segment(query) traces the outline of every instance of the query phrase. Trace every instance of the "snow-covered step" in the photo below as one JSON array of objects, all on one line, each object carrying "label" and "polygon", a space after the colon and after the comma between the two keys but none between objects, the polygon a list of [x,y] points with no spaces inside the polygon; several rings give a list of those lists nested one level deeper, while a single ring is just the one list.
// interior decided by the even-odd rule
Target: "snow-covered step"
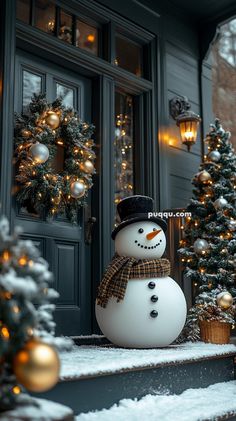
[{"label": "snow-covered step", "polygon": [[97,409],[108,408],[123,398],[140,398],[148,394],[180,394],[185,390],[192,387],[196,388],[208,386],[215,383],[234,380],[234,358],[236,354],[236,346],[231,344],[227,345],[216,345],[199,342],[175,345],[160,349],[126,349],[109,346],[74,346],[72,352],[65,352],[61,354],[62,366],[60,382],[52,390],[40,395],[44,398],[48,398],[73,408],[75,413],[86,412]]},{"label": "snow-covered step", "polygon": [[154,421],[158,420],[165,421],[218,421],[228,419],[232,421],[236,419],[236,381],[217,383],[206,388],[194,389],[189,389],[178,395],[148,395],[139,400],[124,399],[109,409],[104,409],[99,411],[80,414],[75,421],[140,421]]}]

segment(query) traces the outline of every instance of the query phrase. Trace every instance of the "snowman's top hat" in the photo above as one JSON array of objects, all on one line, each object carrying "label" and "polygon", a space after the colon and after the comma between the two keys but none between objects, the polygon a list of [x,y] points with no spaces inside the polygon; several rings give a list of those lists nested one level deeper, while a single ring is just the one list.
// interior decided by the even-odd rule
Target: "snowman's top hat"
[{"label": "snowman's top hat", "polygon": [[153,217],[155,216],[148,217],[148,212],[153,212],[154,202],[152,198],[150,197],[139,195],[129,196],[129,197],[125,198],[119,202],[117,206],[117,210],[121,220],[120,224],[114,229],[111,236],[113,240],[119,231],[124,227],[132,223],[140,221],[152,221],[156,223],[165,231],[167,227],[166,221],[159,217]]}]

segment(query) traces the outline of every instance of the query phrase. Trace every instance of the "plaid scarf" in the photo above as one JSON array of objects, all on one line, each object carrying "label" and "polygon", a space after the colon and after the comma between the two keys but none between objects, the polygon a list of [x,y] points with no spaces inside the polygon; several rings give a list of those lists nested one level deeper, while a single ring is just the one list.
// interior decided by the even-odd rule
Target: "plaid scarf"
[{"label": "plaid scarf", "polygon": [[170,275],[170,263],[168,259],[155,259],[151,260],[147,259],[143,259],[139,260],[134,258],[115,254],[111,262],[107,268],[98,289],[97,304],[104,308],[105,308],[110,297],[116,297],[118,302],[124,299],[127,284],[129,279],[139,279],[163,277]]}]

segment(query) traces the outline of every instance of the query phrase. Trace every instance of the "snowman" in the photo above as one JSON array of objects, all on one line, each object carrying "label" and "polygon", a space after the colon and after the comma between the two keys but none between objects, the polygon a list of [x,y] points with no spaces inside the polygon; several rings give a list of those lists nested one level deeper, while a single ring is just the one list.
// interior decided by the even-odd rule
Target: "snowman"
[{"label": "snowman", "polygon": [[163,219],[156,217],[149,217],[148,213],[153,211],[153,198],[137,195],[123,199],[117,207],[121,222],[112,233],[112,237],[115,241],[115,248],[116,254],[108,267],[100,284],[95,307],[97,322],[102,332],[113,344],[124,347],[137,348],[165,347],[172,343],[179,335],[185,323],[187,309],[184,295],[178,284],[169,276],[170,270],[169,260],[162,258],[166,245],[166,239],[165,235],[166,223]]}]

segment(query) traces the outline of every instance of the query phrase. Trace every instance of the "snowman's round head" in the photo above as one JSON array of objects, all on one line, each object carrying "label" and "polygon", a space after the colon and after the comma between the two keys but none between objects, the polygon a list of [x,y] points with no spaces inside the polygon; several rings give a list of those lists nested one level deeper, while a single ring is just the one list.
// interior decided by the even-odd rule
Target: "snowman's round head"
[{"label": "snowman's round head", "polygon": [[115,238],[115,250],[118,255],[123,256],[133,257],[137,259],[156,259],[162,257],[165,250],[166,244],[166,238],[163,230],[157,223],[150,221],[141,221],[139,222],[135,222],[128,225],[121,229],[117,234]]}]

